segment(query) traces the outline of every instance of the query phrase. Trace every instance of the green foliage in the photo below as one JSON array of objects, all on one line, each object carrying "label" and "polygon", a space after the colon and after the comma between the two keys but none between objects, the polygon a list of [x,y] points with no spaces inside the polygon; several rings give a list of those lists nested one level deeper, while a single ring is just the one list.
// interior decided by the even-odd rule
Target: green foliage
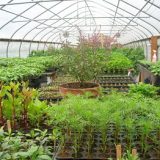
[{"label": "green foliage", "polygon": [[50,160],[52,159],[51,146],[49,146],[50,136],[47,132],[45,133],[45,131],[36,130],[36,129],[32,131],[35,135],[33,138],[30,133],[24,134],[20,132],[16,133],[17,134],[12,133],[10,137],[6,131],[5,133],[2,127],[0,130],[0,131],[0,142],[1,140],[0,147],[0,154],[1,160],[43,160]]},{"label": "green foliage", "polygon": [[141,82],[137,84],[132,84],[131,83],[129,92],[131,93],[135,93],[142,94],[144,96],[149,97],[153,97],[157,95],[157,92],[159,88],[154,86],[150,84],[146,84]]},{"label": "green foliage", "polygon": [[139,60],[141,60],[145,59],[144,52],[143,48],[138,47],[136,48],[113,48],[113,52],[118,52],[124,54],[127,58],[131,60],[133,64],[135,69],[136,69],[136,67],[138,63]]},{"label": "green foliage", "polygon": [[[28,125],[39,127],[40,125],[40,123],[45,123],[45,119],[44,121],[46,111],[45,111],[48,107],[45,102],[42,102],[37,99],[38,98],[37,96],[38,94],[36,90],[34,89],[30,89],[27,84],[23,82],[22,84],[20,83],[16,83],[10,82],[10,84],[8,85],[3,85],[2,90],[0,90],[1,102],[2,106],[1,104],[2,113],[1,117],[6,120],[11,120],[13,128],[15,129],[18,126],[23,125],[23,126],[26,130],[28,127]],[[2,125],[6,122],[4,120]]]},{"label": "green foliage", "polygon": [[[122,160],[139,160],[141,159],[137,156],[139,155],[133,156],[127,149],[127,151],[123,156],[121,159]],[[111,158],[107,159],[110,160],[114,160]]]},{"label": "green foliage", "polygon": [[0,69],[0,81],[2,81],[8,83],[11,81],[18,81],[27,79],[32,76],[39,76],[47,69],[53,67],[58,67],[61,60],[61,56],[59,54],[58,56],[54,56],[38,57],[32,57],[24,59],[20,58],[1,58],[0,60],[0,64],[3,64]]},{"label": "green foliage", "polygon": [[147,97],[153,97],[157,95],[158,87],[153,86],[153,85],[142,83],[141,82],[137,84],[132,84],[131,83],[129,92],[132,93],[136,93],[141,94]]},{"label": "green foliage", "polygon": [[127,150],[126,154],[124,154],[122,160],[140,160],[138,157],[138,155],[134,156]]},{"label": "green foliage", "polygon": [[[54,105],[54,108],[49,109],[49,114],[53,124],[53,126],[58,125],[63,130],[68,128],[76,130],[84,130],[87,128],[93,127],[94,129],[99,130],[105,129],[109,123],[114,123],[117,125],[122,125],[128,128],[135,128],[135,126],[141,126],[144,119],[145,119],[143,125],[149,121],[153,124],[152,128],[156,127],[154,122],[159,123],[160,117],[157,116],[157,114],[160,110],[159,104],[158,106],[159,101],[149,99],[142,96],[138,94],[128,95],[121,94],[116,93],[112,93],[112,94],[105,97],[101,100],[95,99],[90,99],[82,97],[76,96],[78,97],[71,97],[63,101],[58,105]],[[132,121],[130,125],[127,122]]]},{"label": "green foliage", "polygon": [[139,63],[143,65],[148,66],[152,65],[152,62],[145,60],[139,60]]},{"label": "green foliage", "polygon": [[105,59],[105,55],[104,50],[96,49],[89,47],[83,44],[81,46],[77,48],[65,47],[63,51],[64,56],[63,57],[63,63],[62,61],[63,71],[66,73],[74,77],[77,81],[81,82],[81,84],[85,81],[91,80],[96,77],[100,72],[101,74],[104,65]]},{"label": "green foliage", "polygon": [[150,71],[155,75],[160,75],[160,61],[156,62],[158,63],[152,63],[149,68]]},{"label": "green foliage", "polygon": [[[50,156],[49,148],[44,148],[49,139],[53,142],[52,147],[56,148],[56,143],[58,139],[62,147],[69,138],[69,135],[73,132],[77,134],[71,139],[74,144],[74,149],[76,153],[79,147],[77,143],[81,140],[81,136],[83,132],[88,133],[87,136],[92,137],[92,133],[97,131],[101,132],[103,144],[104,146],[107,138],[105,137],[107,129],[109,129],[112,123],[116,128],[112,131],[116,139],[118,135],[121,131],[125,131],[125,136],[127,140],[127,148],[129,151],[133,141],[136,134],[138,133],[140,140],[140,144],[144,152],[147,151],[146,139],[151,138],[154,142],[158,141],[157,136],[153,137],[151,134],[153,130],[156,135],[160,132],[160,107],[159,105],[160,101],[158,98],[157,100],[146,97],[136,93],[134,94],[130,93],[130,94],[113,93],[99,99],[87,98],[84,96],[70,96],[69,98],[65,98],[63,101],[58,104],[54,104],[52,107],[48,107],[45,103],[33,98],[30,102],[29,98],[28,111],[28,116],[30,124],[34,126],[40,127],[41,122],[50,126],[54,129],[47,139],[48,135],[46,130],[42,131],[36,130],[30,132],[25,135],[26,139],[21,134],[21,138],[14,135],[14,139],[12,134],[6,133],[4,138],[3,133],[0,129],[0,151],[1,159],[7,160],[5,156],[9,156],[9,160],[14,158],[14,156],[22,159],[45,159],[48,155]],[[15,87],[18,85],[14,85],[14,87],[17,101],[19,105],[15,105],[17,113],[22,113],[21,110],[22,104],[24,104],[24,88],[20,87]],[[124,160],[138,160],[138,158],[134,159],[131,156],[129,152],[124,156]],[[87,142],[88,150],[90,150],[90,141]],[[26,86],[22,86],[27,88],[25,88],[25,94],[29,91]],[[23,96],[19,92],[23,90]],[[8,88],[8,93],[11,87],[6,87]],[[22,117],[19,114],[18,117]],[[121,130],[122,127],[125,130]],[[103,151],[105,152],[105,147]],[[10,100],[13,102],[13,99]]]},{"label": "green foliage", "polygon": [[145,60],[142,60],[138,62],[142,65],[143,65],[155,75],[159,76],[160,74],[160,61],[158,61],[155,63]]},{"label": "green foliage", "polygon": [[116,70],[127,71],[128,69],[133,67],[133,64],[131,60],[130,60],[125,56],[124,55],[124,54],[117,52],[113,52],[109,57],[108,61],[106,65],[106,70],[112,70],[110,71]]},{"label": "green foliage", "polygon": [[[89,153],[91,149],[93,133],[97,131],[101,133],[102,139],[102,149],[105,154],[106,148],[106,135],[111,128],[112,136],[117,140],[118,135],[122,133],[125,135],[127,147],[126,149],[130,151],[133,146],[135,141],[135,136],[141,137],[139,141],[142,152],[143,151],[144,155],[147,151],[149,145],[146,139],[153,138],[151,134],[153,130],[155,133],[154,140],[153,140],[156,145],[159,137],[155,136],[159,133],[160,127],[160,108],[159,106],[160,100],[156,100],[149,98],[143,96],[138,94],[127,94],[113,93],[101,99],[89,99],[85,97],[76,96],[72,96],[66,99],[59,104],[53,106],[53,108],[49,108],[48,113],[50,117],[50,125],[54,126],[54,128],[58,128],[62,132],[61,137],[61,148],[63,148],[66,140],[70,139],[72,140],[75,154],[77,153],[80,143],[80,138],[83,133],[87,133],[87,137],[89,137],[86,143],[88,152]],[[135,160],[129,153],[124,156],[124,160]],[[76,133],[75,136],[71,136],[70,133]],[[118,144],[116,141],[114,143]]]},{"label": "green foliage", "polygon": [[46,50],[35,50],[31,51],[31,54],[30,52],[29,57],[36,57],[49,56],[55,56],[53,55],[61,54],[61,49],[56,49],[52,47],[50,47]]}]

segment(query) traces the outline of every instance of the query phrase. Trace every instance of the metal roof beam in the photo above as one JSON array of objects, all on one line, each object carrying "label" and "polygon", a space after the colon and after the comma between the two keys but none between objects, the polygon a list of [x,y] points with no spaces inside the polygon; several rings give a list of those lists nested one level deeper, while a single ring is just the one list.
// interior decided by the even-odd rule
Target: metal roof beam
[{"label": "metal roof beam", "polygon": [[9,3],[9,2],[4,4],[0,4],[0,6],[4,6],[15,5],[30,4],[37,3],[52,2],[56,1],[54,2],[59,1],[63,1],[61,2],[66,1],[74,1],[72,0],[42,0],[40,1],[33,1],[23,2],[13,3]]},{"label": "metal roof beam", "polygon": [[[71,27],[76,27],[77,29],[77,26],[80,27],[91,27],[102,26],[100,27],[107,26],[114,26],[112,25],[87,25],[89,26],[84,25],[71,25],[73,26],[69,25],[67,26],[58,26],[56,27],[52,26],[49,28],[56,28],[54,29],[58,28],[62,28]],[[116,26],[128,26],[126,24],[122,25],[122,24],[118,25],[113,25]],[[49,27],[43,27],[41,28],[36,28],[39,29],[46,29]],[[132,24],[128,25],[129,26],[139,26],[137,25],[130,25]]]},{"label": "metal roof beam", "polygon": [[[93,19],[91,18],[98,19],[108,19],[113,18],[116,19],[116,18],[120,19],[118,18],[125,19],[133,18],[133,16],[126,16],[128,17],[122,16],[115,17],[111,16],[106,16],[108,17],[71,17],[63,18],[63,17],[58,19],[58,18],[44,19],[36,19],[36,21],[41,21],[48,20],[46,21],[59,20],[63,20],[78,19]],[[13,21],[12,23],[23,22],[27,22],[30,20],[21,20],[17,21]],[[147,17],[143,16],[145,17],[134,17],[139,19],[144,18],[142,19],[146,18],[144,19],[149,18],[151,17],[149,17],[145,16]],[[34,18],[33,21],[35,21]]]},{"label": "metal roof beam", "polygon": [[96,26],[96,21],[94,17],[88,4],[86,0],[84,0],[86,5],[87,5],[87,7],[90,13],[95,24]]},{"label": "metal roof beam", "polygon": [[117,15],[118,8],[120,3],[120,0],[118,0],[118,2],[116,7],[115,16],[114,14],[113,26],[112,24],[110,34],[112,33],[112,30],[115,23],[115,18]]}]

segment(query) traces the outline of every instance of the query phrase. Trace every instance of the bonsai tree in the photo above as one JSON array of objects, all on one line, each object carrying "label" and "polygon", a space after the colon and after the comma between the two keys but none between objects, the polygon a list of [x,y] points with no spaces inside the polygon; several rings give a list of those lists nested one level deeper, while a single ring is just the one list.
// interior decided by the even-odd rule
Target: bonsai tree
[{"label": "bonsai tree", "polygon": [[64,54],[63,61],[62,66],[63,64],[63,71],[68,74],[75,78],[79,83],[77,87],[76,85],[75,87],[82,88],[92,87],[87,85],[86,81],[89,81],[94,79],[97,75],[101,73],[104,67],[106,57],[105,54],[105,50],[100,48],[98,48],[89,43],[82,37],[80,37],[80,41],[79,45],[75,48],[69,47],[70,46],[65,46],[63,50]]}]

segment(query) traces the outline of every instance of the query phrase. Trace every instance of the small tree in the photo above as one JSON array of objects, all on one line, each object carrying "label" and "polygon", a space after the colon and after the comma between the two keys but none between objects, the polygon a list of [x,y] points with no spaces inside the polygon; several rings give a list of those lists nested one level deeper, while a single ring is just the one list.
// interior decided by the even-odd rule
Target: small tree
[{"label": "small tree", "polygon": [[64,54],[63,64],[63,68],[64,72],[74,77],[79,83],[80,84],[79,87],[85,87],[85,82],[93,79],[99,74],[102,72],[104,65],[106,57],[105,54],[105,50],[103,49],[98,48],[92,45],[80,34],[79,44],[76,48],[68,47],[70,46],[65,46],[63,50]]}]

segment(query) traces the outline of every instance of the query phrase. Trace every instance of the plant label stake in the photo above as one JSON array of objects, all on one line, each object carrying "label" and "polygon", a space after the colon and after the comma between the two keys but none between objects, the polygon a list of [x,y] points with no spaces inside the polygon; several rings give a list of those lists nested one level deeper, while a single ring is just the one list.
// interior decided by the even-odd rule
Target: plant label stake
[{"label": "plant label stake", "polygon": [[116,154],[117,160],[121,160],[122,154],[122,149],[121,145],[116,145]]},{"label": "plant label stake", "polygon": [[137,155],[137,149],[132,149],[132,153],[133,157],[136,157]]},{"label": "plant label stake", "polygon": [[7,125],[8,133],[11,134],[12,128],[11,129],[11,124],[10,120],[7,120]]}]

